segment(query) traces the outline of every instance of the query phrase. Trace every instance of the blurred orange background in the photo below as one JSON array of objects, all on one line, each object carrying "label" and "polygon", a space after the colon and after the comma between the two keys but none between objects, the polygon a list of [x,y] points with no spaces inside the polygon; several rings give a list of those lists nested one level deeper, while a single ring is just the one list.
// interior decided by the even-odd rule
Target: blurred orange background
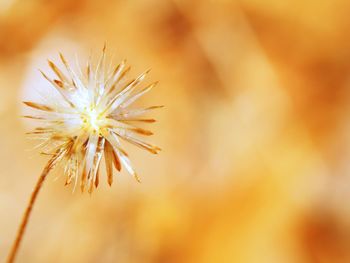
[{"label": "blurred orange background", "polygon": [[24,136],[30,125],[20,117],[23,110],[22,99],[35,95],[36,89],[44,83],[37,68],[46,70],[46,58],[58,63],[58,52],[63,52],[72,61],[76,52],[83,64],[89,53],[99,54],[105,42],[116,63],[126,57],[133,68],[133,76],[151,67],[150,79],[160,80],[160,85],[142,101],[147,105],[164,104],[165,108],[154,113],[158,121],[152,128],[156,132],[152,140],[164,150],[156,157],[130,146],[129,152],[143,183],[138,184],[124,172],[117,174],[114,185],[110,188],[104,179],[98,189],[91,196],[64,186],[64,179],[56,172],[50,175],[41,192],[21,247],[17,262],[50,262],[201,263],[350,263],[350,20],[350,2],[346,0],[300,1],[284,0],[206,0],[200,1],[168,0],[164,1],[64,0],[58,1],[36,0],[0,0],[0,211],[0,260],[5,260],[30,194],[47,159],[31,149],[37,144]]}]

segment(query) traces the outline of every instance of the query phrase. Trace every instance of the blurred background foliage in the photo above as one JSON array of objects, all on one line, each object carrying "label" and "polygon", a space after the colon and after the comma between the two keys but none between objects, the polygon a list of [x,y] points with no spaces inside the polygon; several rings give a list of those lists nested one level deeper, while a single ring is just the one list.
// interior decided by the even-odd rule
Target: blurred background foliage
[{"label": "blurred background foliage", "polygon": [[39,198],[18,258],[18,262],[60,262],[195,263],[230,262],[247,263],[350,263],[350,81],[349,0],[300,1],[260,0],[168,0],[164,1],[148,0],[123,1],[107,0],[25,0],[0,0],[0,208],[0,258],[5,259],[30,193],[46,160],[31,149],[37,144],[23,135],[30,125],[21,118],[23,97],[35,96],[35,89],[48,85],[41,78],[38,68],[46,70],[46,58],[58,61],[58,52],[63,52],[73,62],[75,53],[84,61],[90,52],[98,54],[106,41],[109,54],[114,54],[115,63],[124,58],[133,66],[131,76],[152,67],[151,80],[160,80],[160,85],[142,101],[148,105],[162,104],[167,107],[155,113],[158,122],[152,127],[156,134],[152,140],[163,149],[159,156],[151,156],[130,146],[130,154],[143,182],[138,184],[124,172],[117,175],[113,186],[108,188],[106,181],[90,196],[63,186],[64,180],[57,171],[49,177]]}]

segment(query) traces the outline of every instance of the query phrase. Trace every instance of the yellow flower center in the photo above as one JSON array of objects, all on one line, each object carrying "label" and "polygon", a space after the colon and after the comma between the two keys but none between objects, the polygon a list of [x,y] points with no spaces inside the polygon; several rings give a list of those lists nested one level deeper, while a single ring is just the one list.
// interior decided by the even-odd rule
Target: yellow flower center
[{"label": "yellow flower center", "polygon": [[88,107],[82,115],[83,125],[84,128],[91,131],[99,132],[100,129],[103,124],[103,117],[97,109],[93,107]]}]

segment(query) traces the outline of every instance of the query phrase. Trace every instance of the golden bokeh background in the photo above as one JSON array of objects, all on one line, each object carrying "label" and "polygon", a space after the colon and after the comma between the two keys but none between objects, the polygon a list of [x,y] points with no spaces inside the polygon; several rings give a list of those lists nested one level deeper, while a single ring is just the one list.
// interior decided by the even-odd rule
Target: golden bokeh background
[{"label": "golden bokeh background", "polygon": [[143,182],[138,184],[124,172],[116,176],[114,185],[110,188],[105,179],[91,196],[64,186],[64,180],[57,171],[49,176],[41,192],[21,247],[17,262],[214,263],[350,263],[350,21],[348,0],[301,1],[259,0],[204,0],[200,1],[170,0],[138,0],[134,1],[98,0],[0,0],[0,7],[0,249],[0,261],[5,260],[30,194],[47,158],[31,150],[36,144],[24,135],[31,124],[22,120],[23,99],[35,95],[35,91],[44,83],[37,68],[46,69],[46,58],[58,62],[58,52],[63,52],[72,62],[75,52],[84,62],[90,52],[100,54],[104,41],[116,62],[124,58],[133,66],[132,75],[152,67],[150,79],[159,80],[161,84],[142,101],[147,105],[162,104],[167,107],[154,113],[158,121],[152,128],[156,133],[152,140],[164,150],[156,157],[130,146],[130,155]]}]

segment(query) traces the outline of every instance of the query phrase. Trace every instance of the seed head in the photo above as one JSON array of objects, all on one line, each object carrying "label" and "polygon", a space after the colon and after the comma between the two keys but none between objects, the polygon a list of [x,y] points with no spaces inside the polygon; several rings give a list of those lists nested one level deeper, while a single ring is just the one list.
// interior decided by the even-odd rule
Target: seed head
[{"label": "seed head", "polygon": [[126,67],[126,61],[122,62],[114,68],[106,67],[105,47],[102,53],[96,67],[92,67],[90,58],[83,74],[82,70],[74,71],[61,53],[60,59],[64,66],[65,72],[61,71],[52,61],[47,62],[57,77],[51,79],[42,71],[43,76],[50,83],[57,92],[57,100],[44,102],[44,104],[32,102],[23,102],[28,106],[36,110],[35,114],[26,116],[25,117],[37,120],[41,124],[29,133],[42,140],[41,146],[44,150],[44,154],[52,155],[54,161],[49,164],[55,165],[59,163],[63,164],[67,185],[74,181],[76,186],[79,179],[82,192],[86,187],[90,193],[99,183],[99,170],[102,158],[104,158],[108,182],[111,186],[113,179],[113,165],[119,172],[123,167],[139,181],[138,177],[131,163],[127,153],[122,148],[121,139],[155,154],[159,152],[159,148],[143,141],[139,136],[149,136],[154,133],[134,125],[138,123],[153,123],[155,119],[141,118],[146,113],[161,106],[156,106],[141,108],[129,108],[134,102],[153,88],[157,82],[148,85],[143,88],[139,88],[149,71],[145,72],[135,79],[127,80],[126,76],[131,67]]}]

